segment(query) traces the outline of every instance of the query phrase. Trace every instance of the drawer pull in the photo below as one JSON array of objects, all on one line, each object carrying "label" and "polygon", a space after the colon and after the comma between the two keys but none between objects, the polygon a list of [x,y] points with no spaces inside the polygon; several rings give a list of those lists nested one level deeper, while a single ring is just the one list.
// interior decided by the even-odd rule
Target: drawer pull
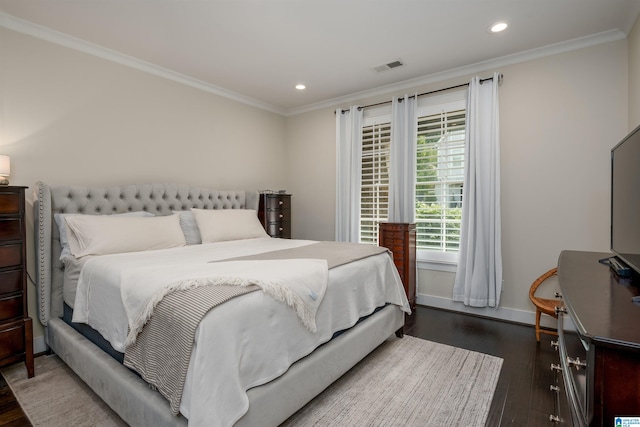
[{"label": "drawer pull", "polygon": [[281,205],[283,205],[285,203],[281,200],[279,200],[278,204]]},{"label": "drawer pull", "polygon": [[283,231],[285,229],[283,227],[279,227],[279,231]]},{"label": "drawer pull", "polygon": [[562,294],[559,293],[561,292],[555,292],[554,295],[556,298],[562,298]]},{"label": "drawer pull", "polygon": [[550,391],[557,392],[555,393],[559,392],[560,388],[558,387],[560,386],[550,385]]},{"label": "drawer pull", "polygon": [[579,357],[575,358],[577,359],[572,359],[572,358],[568,356],[566,357],[567,365],[570,367],[574,367],[577,369],[575,370],[580,370],[582,368],[586,368],[587,364],[585,361],[581,361]]},{"label": "drawer pull", "polygon": [[557,351],[558,349],[558,341],[551,341],[550,345]]},{"label": "drawer pull", "polygon": [[279,214],[279,218],[281,219],[285,217],[284,216],[283,214]]},{"label": "drawer pull", "polygon": [[555,309],[556,316],[557,315],[561,313],[566,315],[567,311],[565,307],[560,306],[556,306]]},{"label": "drawer pull", "polygon": [[558,416],[554,415],[550,415],[549,417],[549,421],[551,422],[558,423],[562,423],[564,422],[563,419]]},{"label": "drawer pull", "polygon": [[560,365],[551,363],[550,367],[553,372],[554,370],[557,371],[561,372],[562,371],[562,367]]}]

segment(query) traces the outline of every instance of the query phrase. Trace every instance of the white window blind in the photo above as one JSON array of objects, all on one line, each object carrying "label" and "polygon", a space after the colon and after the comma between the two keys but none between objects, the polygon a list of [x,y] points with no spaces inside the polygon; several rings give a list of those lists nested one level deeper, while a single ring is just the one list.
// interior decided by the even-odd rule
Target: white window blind
[{"label": "white window blind", "polygon": [[[418,260],[440,263],[455,263],[458,257],[462,206],[462,191],[465,163],[466,91],[424,98],[418,101],[416,189],[416,219]],[[360,243],[378,244],[378,224],[388,219],[389,166],[391,123],[390,109],[377,108],[365,112],[362,129],[362,155],[360,225]]]},{"label": "white window blind", "polygon": [[466,117],[464,108],[455,110],[442,110],[438,113],[419,116],[418,123],[416,194],[416,210],[417,250],[455,253],[459,252],[460,227],[462,208],[462,192],[465,162],[465,131]]},{"label": "white window blind", "polygon": [[362,158],[360,224],[360,243],[378,244],[378,223],[388,219],[389,169],[389,162],[391,127],[390,121],[375,122],[365,121],[362,130]]}]

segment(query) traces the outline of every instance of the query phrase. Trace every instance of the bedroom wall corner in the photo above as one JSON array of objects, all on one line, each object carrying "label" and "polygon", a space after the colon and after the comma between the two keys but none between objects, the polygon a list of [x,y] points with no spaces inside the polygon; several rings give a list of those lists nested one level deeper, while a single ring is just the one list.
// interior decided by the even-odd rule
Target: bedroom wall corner
[{"label": "bedroom wall corner", "polygon": [[335,240],[335,205],[336,167],[335,115],[333,109],[322,109],[287,117],[286,124],[288,187],[292,193],[292,237],[299,239],[322,240]]}]

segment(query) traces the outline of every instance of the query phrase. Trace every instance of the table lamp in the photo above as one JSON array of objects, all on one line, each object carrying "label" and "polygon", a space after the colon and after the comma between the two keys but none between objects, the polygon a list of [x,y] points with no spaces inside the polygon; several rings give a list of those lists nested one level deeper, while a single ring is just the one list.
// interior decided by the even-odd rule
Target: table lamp
[{"label": "table lamp", "polygon": [[6,155],[0,155],[0,185],[9,185],[10,167],[10,157]]}]

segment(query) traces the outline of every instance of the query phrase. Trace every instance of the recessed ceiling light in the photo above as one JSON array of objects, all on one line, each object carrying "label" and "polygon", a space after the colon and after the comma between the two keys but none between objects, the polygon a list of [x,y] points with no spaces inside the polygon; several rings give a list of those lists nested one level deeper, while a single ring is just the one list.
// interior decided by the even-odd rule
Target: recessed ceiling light
[{"label": "recessed ceiling light", "polygon": [[499,22],[494,24],[489,29],[491,33],[498,33],[503,31],[507,29],[508,25],[507,23],[503,22]]},{"label": "recessed ceiling light", "polygon": [[298,90],[302,90],[306,89],[306,86],[303,84],[298,84],[294,87]]}]

